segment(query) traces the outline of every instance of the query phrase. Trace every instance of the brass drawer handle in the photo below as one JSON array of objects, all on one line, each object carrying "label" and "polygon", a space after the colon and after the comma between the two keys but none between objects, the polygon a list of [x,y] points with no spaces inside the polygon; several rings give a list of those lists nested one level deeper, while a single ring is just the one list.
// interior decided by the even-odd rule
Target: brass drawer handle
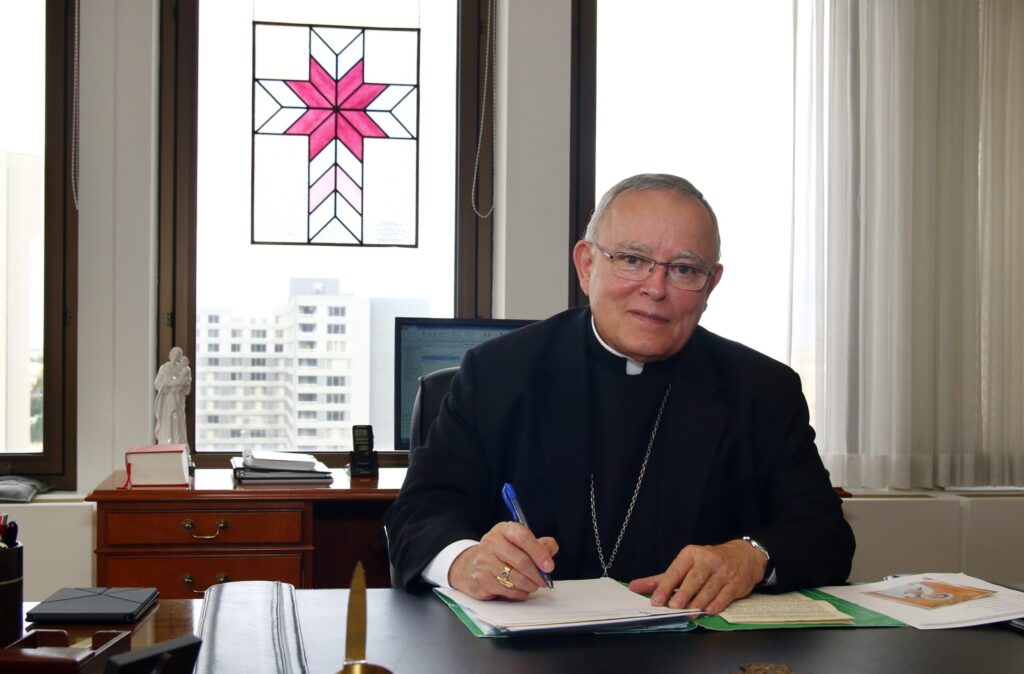
[{"label": "brass drawer handle", "polygon": [[[191,574],[186,573],[181,576],[181,581],[188,586],[192,593],[200,595],[205,594],[206,589],[198,590],[193,587],[194,580]],[[217,574],[216,579],[216,584],[224,583],[229,581],[228,573],[222,572]]]},{"label": "brass drawer handle", "polygon": [[217,530],[213,535],[199,535],[194,532],[195,522],[190,518],[182,521],[181,525],[183,529],[189,532],[194,539],[207,540],[214,539],[218,537],[222,531],[228,528],[228,521],[224,519],[218,520],[216,524]]}]

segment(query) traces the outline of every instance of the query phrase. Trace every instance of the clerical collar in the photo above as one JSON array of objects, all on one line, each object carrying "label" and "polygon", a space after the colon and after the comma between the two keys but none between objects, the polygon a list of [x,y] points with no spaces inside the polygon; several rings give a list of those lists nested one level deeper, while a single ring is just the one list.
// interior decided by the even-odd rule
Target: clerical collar
[{"label": "clerical collar", "polygon": [[593,332],[599,344],[609,352],[618,357],[626,359],[626,375],[640,375],[643,371],[644,363],[632,359],[617,351],[607,344],[601,337],[596,329],[596,325],[593,316],[591,316],[591,323]]}]

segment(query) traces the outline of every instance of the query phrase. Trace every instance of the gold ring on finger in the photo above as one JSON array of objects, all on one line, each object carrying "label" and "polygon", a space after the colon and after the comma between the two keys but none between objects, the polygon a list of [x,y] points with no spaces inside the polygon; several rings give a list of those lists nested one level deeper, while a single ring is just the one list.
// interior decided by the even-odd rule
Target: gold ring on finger
[{"label": "gold ring on finger", "polygon": [[500,575],[495,576],[498,583],[507,589],[514,589],[514,584],[509,577],[512,570],[509,566],[505,566],[502,571]]}]

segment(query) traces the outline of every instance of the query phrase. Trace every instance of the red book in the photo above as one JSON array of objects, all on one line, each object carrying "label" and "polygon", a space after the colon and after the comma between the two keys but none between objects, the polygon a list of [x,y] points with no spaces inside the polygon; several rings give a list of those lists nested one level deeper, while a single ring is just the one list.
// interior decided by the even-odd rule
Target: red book
[{"label": "red book", "polygon": [[189,485],[188,458],[188,447],[183,444],[171,444],[167,445],[141,445],[133,446],[125,452],[126,476],[125,486],[151,486],[184,487]]}]

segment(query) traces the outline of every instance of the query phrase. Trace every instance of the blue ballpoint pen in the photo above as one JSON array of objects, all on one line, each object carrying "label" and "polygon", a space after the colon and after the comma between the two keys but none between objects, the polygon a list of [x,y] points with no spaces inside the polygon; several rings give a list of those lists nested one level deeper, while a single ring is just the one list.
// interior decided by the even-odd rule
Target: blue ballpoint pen
[{"label": "blue ballpoint pen", "polygon": [[[502,496],[505,503],[512,515],[514,521],[518,522],[525,527],[529,529],[525,514],[519,502],[515,491],[513,487],[510,483],[505,483],[502,489]],[[553,589],[554,585],[549,575],[542,570],[538,569],[541,576],[547,584],[548,588]]]}]

